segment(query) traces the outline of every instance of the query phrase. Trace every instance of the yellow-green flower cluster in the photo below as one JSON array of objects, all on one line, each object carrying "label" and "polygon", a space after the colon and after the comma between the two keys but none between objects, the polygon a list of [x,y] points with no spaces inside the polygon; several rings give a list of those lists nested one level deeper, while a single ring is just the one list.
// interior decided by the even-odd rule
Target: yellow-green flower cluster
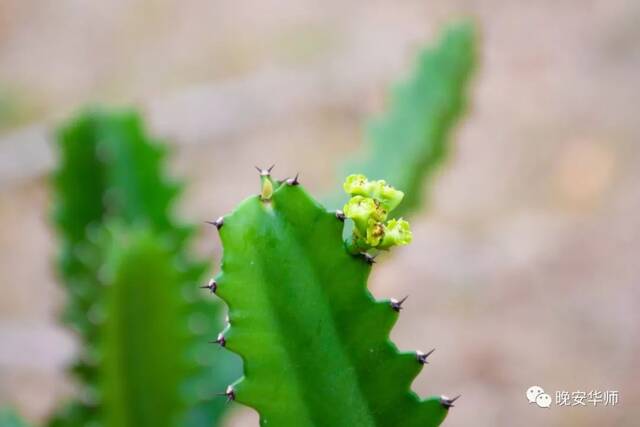
[{"label": "yellow-green flower cluster", "polygon": [[377,249],[386,250],[393,246],[400,245],[405,245],[411,242],[412,236],[408,222],[402,219],[392,219],[387,221],[388,214],[398,206],[404,197],[404,193],[388,185],[384,180],[370,181],[363,175],[349,175],[344,184],[344,190],[352,197],[343,208],[345,216],[353,220],[354,224],[353,236],[348,245],[353,252],[362,252],[373,248]]}]

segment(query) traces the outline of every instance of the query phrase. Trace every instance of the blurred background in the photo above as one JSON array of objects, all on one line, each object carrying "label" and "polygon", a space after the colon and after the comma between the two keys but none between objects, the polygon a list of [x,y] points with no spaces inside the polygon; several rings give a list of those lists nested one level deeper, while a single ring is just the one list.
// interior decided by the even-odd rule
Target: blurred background
[{"label": "blurred background", "polygon": [[[411,295],[392,336],[401,349],[438,349],[413,386],[420,394],[463,394],[444,425],[450,426],[635,426],[640,415],[640,147],[637,115],[640,95],[640,3],[632,0],[507,2],[503,0],[471,1],[331,1],[255,0],[238,2],[149,0],[96,2],[0,0],[0,405],[12,405],[31,422],[41,423],[59,402],[73,393],[74,385],[64,370],[79,347],[73,335],[56,320],[66,297],[54,277],[55,236],[49,222],[48,176],[55,164],[51,130],[85,104],[132,105],[142,110],[152,132],[172,144],[171,171],[189,183],[179,209],[194,224],[222,215],[259,186],[253,165],[277,164],[276,177],[298,172],[310,192],[323,195],[339,184],[335,174],[345,158],[361,146],[363,121],[383,108],[387,85],[407,73],[419,48],[434,41],[443,25],[459,18],[473,18],[480,29],[479,66],[474,75],[468,112],[454,134],[452,151],[429,188],[429,205],[413,217],[414,242],[375,268],[370,289],[379,297]],[[619,390],[620,402],[615,406],[537,408],[526,403],[525,390],[535,384],[548,391]],[[217,233],[204,227],[198,232],[197,253],[216,261],[221,259]],[[257,426],[257,414],[236,404],[225,421],[225,426]]]}]

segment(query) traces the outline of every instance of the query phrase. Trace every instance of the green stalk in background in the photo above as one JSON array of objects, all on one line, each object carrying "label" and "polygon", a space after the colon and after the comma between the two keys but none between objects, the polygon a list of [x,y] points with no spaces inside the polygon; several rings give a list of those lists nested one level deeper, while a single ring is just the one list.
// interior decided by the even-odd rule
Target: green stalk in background
[{"label": "green stalk in background", "polygon": [[58,131],[59,166],[54,177],[54,217],[61,243],[58,271],[69,296],[63,320],[78,334],[82,344],[81,352],[72,369],[80,386],[78,398],[57,412],[48,424],[54,427],[101,425],[114,427],[215,426],[223,412],[223,402],[211,401],[212,396],[239,367],[236,360],[207,346],[207,340],[217,327],[221,311],[218,305],[201,297],[195,284],[202,279],[207,265],[192,258],[187,249],[193,229],[176,220],[171,209],[181,187],[166,177],[164,161],[166,153],[163,145],[147,136],[138,115],[132,112],[111,113],[93,111],[82,114]]},{"label": "green stalk in background", "polygon": [[116,225],[104,244],[105,264],[101,273],[102,284],[110,289],[105,296],[105,317],[99,349],[103,360],[99,374],[99,382],[103,397],[104,413],[104,424],[109,426],[172,425],[183,425],[187,402],[181,395],[184,380],[195,373],[193,364],[188,363],[187,354],[178,350],[189,348],[190,330],[184,326],[188,321],[188,304],[181,295],[181,287],[177,285],[185,279],[181,269],[176,267],[170,244],[148,230],[119,229]]},{"label": "green stalk in background", "polygon": [[[347,163],[342,179],[354,172],[390,182],[407,195],[404,202],[394,213],[396,217],[406,215],[419,208],[427,180],[444,158],[452,132],[460,119],[465,107],[469,82],[475,63],[475,31],[471,24],[461,24],[447,28],[437,45],[423,50],[419,55],[415,69],[408,79],[393,88],[387,110],[368,124],[365,134],[365,143],[360,153]],[[336,208],[345,202],[344,194],[335,194],[327,204]]]}]

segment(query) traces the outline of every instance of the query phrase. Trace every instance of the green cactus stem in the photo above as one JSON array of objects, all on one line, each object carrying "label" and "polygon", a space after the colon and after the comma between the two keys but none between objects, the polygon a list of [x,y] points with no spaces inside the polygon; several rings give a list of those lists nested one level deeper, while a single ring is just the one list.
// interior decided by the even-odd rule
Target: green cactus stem
[{"label": "green cactus stem", "polygon": [[100,346],[103,361],[99,374],[98,389],[105,409],[103,422],[105,426],[165,426],[184,425],[188,401],[181,396],[184,379],[193,374],[194,367],[181,349],[188,348],[191,339],[189,329],[184,327],[188,321],[189,305],[182,296],[180,286],[175,286],[182,280],[180,270],[175,268],[171,245],[148,230],[113,227],[105,244],[105,262],[101,275],[102,284],[110,289],[104,300],[104,322]]},{"label": "green cactus stem", "polygon": [[[455,400],[437,396],[421,399],[411,390],[411,384],[426,363],[428,354],[420,352],[401,352],[389,341],[389,332],[399,316],[401,300],[376,301],[367,289],[367,279],[372,267],[364,256],[351,254],[342,238],[344,218],[340,213],[328,212],[303,189],[295,179],[276,186],[268,202],[261,196],[249,197],[225,218],[219,232],[223,247],[222,271],[216,278],[216,292],[229,306],[229,325],[215,341],[243,357],[244,377],[223,392],[226,397],[254,408],[260,413],[260,426],[293,427],[427,427],[440,425]],[[385,210],[395,208],[402,194],[380,182],[370,182],[358,177],[347,181],[350,194],[372,200]],[[370,237],[371,247],[386,248],[408,242],[406,226],[398,221],[385,223],[386,233],[379,237]]]},{"label": "green cactus stem", "polygon": [[60,129],[57,140],[60,162],[54,177],[54,217],[61,245],[57,268],[68,295],[63,321],[78,334],[82,347],[72,369],[79,388],[78,398],[57,410],[48,423],[51,427],[92,426],[114,427],[215,426],[226,408],[222,401],[210,402],[210,397],[240,369],[231,355],[218,352],[206,345],[206,337],[219,327],[222,315],[220,305],[201,296],[193,284],[200,281],[207,267],[203,262],[193,259],[188,247],[194,227],[184,225],[174,214],[172,209],[182,185],[169,178],[165,170],[166,146],[151,138],[144,129],[142,119],[134,112],[108,112],[95,110],[83,113]]},{"label": "green cactus stem", "polygon": [[[465,110],[471,77],[475,64],[475,30],[471,24],[460,24],[447,27],[436,45],[427,47],[420,52],[413,70],[407,78],[393,87],[388,100],[387,107],[382,114],[367,123],[362,149],[346,164],[345,171],[360,171],[365,174],[382,178],[392,183],[406,194],[404,201],[393,213],[397,216],[406,216],[420,207],[425,186],[448,152],[453,133]],[[340,194],[334,194],[329,201],[330,206],[340,206],[345,198]]]}]

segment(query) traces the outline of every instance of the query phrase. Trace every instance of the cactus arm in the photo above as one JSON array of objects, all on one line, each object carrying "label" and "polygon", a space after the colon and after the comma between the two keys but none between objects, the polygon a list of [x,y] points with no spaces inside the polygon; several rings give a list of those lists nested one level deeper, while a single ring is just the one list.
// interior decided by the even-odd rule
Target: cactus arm
[{"label": "cactus arm", "polygon": [[[469,81],[475,64],[475,38],[473,25],[463,24],[450,27],[443,34],[437,46],[425,49],[419,55],[415,69],[408,79],[395,87],[391,95],[388,109],[380,116],[370,121],[365,129],[365,143],[362,150],[347,165],[344,171],[352,171],[384,179],[392,183],[407,195],[404,202],[395,213],[398,217],[406,215],[419,207],[427,180],[444,158],[452,132],[460,118],[465,106]],[[345,198],[336,194],[331,200],[330,206],[341,206]]]},{"label": "cactus arm", "polygon": [[[211,426],[218,422],[225,403],[218,401],[210,402],[209,398],[213,391],[223,386],[233,373],[224,371],[229,365],[230,355],[220,353],[201,339],[202,332],[213,333],[213,322],[201,312],[205,309],[217,311],[219,307],[208,303],[194,310],[192,296],[187,298],[182,295],[187,286],[193,288],[193,275],[176,264],[171,244],[148,230],[121,229],[113,227],[106,251],[103,285],[110,289],[105,301],[105,315],[111,321],[105,322],[101,347],[104,361],[100,374],[100,387],[105,407],[109,408],[104,417],[106,426]],[[203,375],[194,364],[202,365],[212,356],[216,376]],[[210,389],[207,399],[194,403],[193,396]],[[195,337],[191,329],[200,329],[201,333]],[[184,378],[191,378],[196,383],[189,385]],[[216,409],[213,419],[211,406]]]},{"label": "cactus arm", "polygon": [[244,378],[233,387],[232,394],[238,401],[259,410],[262,426],[294,427],[319,426],[438,426],[448,412],[437,397],[421,401],[409,388],[422,367],[415,353],[400,353],[389,340],[389,333],[398,316],[388,301],[376,301],[367,290],[366,283],[371,267],[362,257],[349,254],[342,239],[343,223],[313,200],[300,186],[282,185],[274,191],[271,200],[265,201],[258,196],[249,198],[225,219],[220,234],[224,250],[221,274],[217,277],[218,294],[229,306],[230,325],[225,332],[225,345],[244,358]]},{"label": "cactus arm", "polygon": [[173,205],[181,190],[181,185],[169,178],[164,170],[166,157],[168,151],[166,145],[147,136],[143,128],[141,119],[136,114],[124,114],[107,117],[100,125],[101,140],[97,147],[98,153],[105,163],[112,167],[105,170],[110,185],[105,200],[107,212],[114,211],[130,222],[144,221],[149,223],[154,229],[182,233],[186,232],[185,228],[179,224],[173,213]]},{"label": "cactus arm", "polygon": [[177,424],[176,414],[182,414],[185,410],[185,403],[180,394],[181,381],[189,374],[189,366],[183,350],[189,343],[188,329],[184,327],[186,323],[187,303],[180,295],[180,272],[172,266],[173,259],[170,247],[148,231],[132,231],[126,229],[114,231],[114,236],[107,244],[106,262],[102,272],[102,285],[110,289],[105,299],[105,319],[100,347],[103,363],[100,373],[100,396],[105,406],[109,408],[105,413],[105,426],[139,426],[143,425],[170,426]]},{"label": "cactus arm", "polygon": [[[207,265],[190,257],[188,246],[191,229],[178,221],[171,210],[181,187],[167,177],[165,162],[166,149],[147,135],[139,116],[132,112],[117,112],[89,111],[79,116],[58,131],[59,166],[53,178],[54,194],[54,218],[60,237],[62,248],[58,264],[60,274],[69,296],[64,315],[65,322],[79,333],[83,346],[72,371],[80,383],[80,398],[58,410],[49,421],[51,427],[84,426],[94,424],[104,425],[106,417],[111,416],[111,406],[123,401],[125,395],[144,401],[144,395],[134,392],[134,387],[143,384],[120,378],[120,387],[108,387],[110,397],[104,401],[104,369],[119,372],[110,364],[114,358],[105,358],[105,354],[118,355],[124,351],[113,338],[113,325],[109,322],[121,317],[109,315],[96,324],[96,315],[101,320],[108,305],[113,312],[126,313],[139,310],[138,304],[125,298],[117,299],[110,292],[115,288],[102,286],[101,273],[104,269],[107,251],[99,240],[110,223],[117,222],[123,234],[144,228],[170,247],[172,256],[168,264],[174,273],[157,283],[164,288],[159,293],[180,291],[176,297],[186,302],[182,313],[177,313],[172,302],[166,299],[155,302],[167,304],[166,316],[174,315],[173,324],[189,333],[190,339],[170,352],[153,352],[157,363],[169,363],[175,353],[187,359],[190,367],[180,387],[180,398],[186,405],[166,404],[166,408],[183,408],[185,413],[176,415],[171,419],[185,417],[184,426],[215,426],[225,409],[222,402],[210,402],[211,395],[231,378],[238,369],[238,363],[231,355],[218,352],[205,342],[216,328],[221,314],[219,305],[207,299],[193,284],[201,280]],[[135,342],[150,342],[151,329],[132,328],[127,332],[136,334]],[[141,365],[138,381],[146,380],[145,388],[155,387],[152,371],[141,371],[149,365]],[[134,292],[136,283],[130,280],[125,282]],[[145,325],[140,310],[137,326]],[[113,396],[114,390],[122,391],[124,396]],[[137,422],[135,427],[144,427],[147,423]],[[139,271],[148,275],[147,267]],[[148,355],[152,347],[142,354]]]}]

